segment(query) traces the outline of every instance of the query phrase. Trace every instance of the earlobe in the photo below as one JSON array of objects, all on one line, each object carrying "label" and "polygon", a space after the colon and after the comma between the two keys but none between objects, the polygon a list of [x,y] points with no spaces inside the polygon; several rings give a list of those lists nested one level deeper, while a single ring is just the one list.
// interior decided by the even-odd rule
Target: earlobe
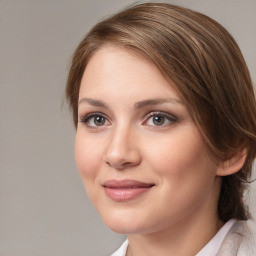
[{"label": "earlobe", "polygon": [[226,176],[231,175],[239,171],[243,166],[245,162],[247,155],[247,150],[245,149],[243,150],[238,152],[230,158],[226,160],[225,160],[221,163],[220,164],[217,170],[217,175],[220,176]]}]

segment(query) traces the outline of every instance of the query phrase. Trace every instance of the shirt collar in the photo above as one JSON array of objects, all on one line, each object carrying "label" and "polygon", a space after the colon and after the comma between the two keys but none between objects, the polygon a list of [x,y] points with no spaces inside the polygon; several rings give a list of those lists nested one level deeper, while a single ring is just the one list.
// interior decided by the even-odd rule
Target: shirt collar
[{"label": "shirt collar", "polygon": [[[223,241],[225,237],[233,225],[236,221],[235,219],[231,219],[223,225],[223,226],[216,234],[200,251],[196,256],[203,256],[207,255],[208,256],[215,256],[220,248]],[[119,249],[114,253],[110,256],[125,256],[126,254],[127,249],[128,245],[128,240],[125,240]]]},{"label": "shirt collar", "polygon": [[223,225],[223,226],[216,234],[200,251],[196,256],[206,256],[204,255],[211,256],[215,256],[219,250],[224,239],[231,228],[236,221],[235,219],[230,219],[230,220]]}]

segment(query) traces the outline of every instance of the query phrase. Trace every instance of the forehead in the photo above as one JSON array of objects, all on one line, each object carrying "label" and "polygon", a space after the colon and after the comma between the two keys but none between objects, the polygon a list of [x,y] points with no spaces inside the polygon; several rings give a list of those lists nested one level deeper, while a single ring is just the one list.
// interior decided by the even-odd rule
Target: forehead
[{"label": "forehead", "polygon": [[80,91],[80,95],[95,94],[99,95],[112,93],[115,94],[125,94],[129,97],[129,93],[134,94],[143,92],[146,98],[148,93],[152,97],[152,93],[160,96],[164,96],[171,93],[176,95],[178,97],[174,89],[175,88],[174,84],[166,79],[154,64],[144,57],[133,51],[124,48],[113,46],[104,46],[94,53],[94,55],[90,58],[83,75]]}]

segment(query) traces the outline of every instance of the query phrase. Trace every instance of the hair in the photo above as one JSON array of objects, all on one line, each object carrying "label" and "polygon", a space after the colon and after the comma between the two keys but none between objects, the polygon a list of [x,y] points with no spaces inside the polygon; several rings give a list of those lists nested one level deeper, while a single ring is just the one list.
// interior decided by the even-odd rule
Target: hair
[{"label": "hair", "polygon": [[78,103],[80,84],[86,65],[94,53],[102,47],[108,44],[134,51],[148,59],[157,67],[168,81],[174,82],[174,88],[182,99],[195,123],[201,132],[213,156],[222,160],[226,160],[246,149],[247,156],[243,167],[235,174],[223,177],[218,205],[218,215],[221,221],[225,222],[232,218],[240,220],[245,220],[249,218],[249,212],[243,201],[243,195],[251,176],[252,164],[256,154],[256,106],[252,83],[248,69],[237,43],[225,28],[212,19],[200,13],[178,6],[162,3],[145,3],[129,7],[115,15],[100,22],[93,27],[79,45],[73,56],[66,86],[66,97],[73,112],[73,119],[76,127],[78,120]]}]

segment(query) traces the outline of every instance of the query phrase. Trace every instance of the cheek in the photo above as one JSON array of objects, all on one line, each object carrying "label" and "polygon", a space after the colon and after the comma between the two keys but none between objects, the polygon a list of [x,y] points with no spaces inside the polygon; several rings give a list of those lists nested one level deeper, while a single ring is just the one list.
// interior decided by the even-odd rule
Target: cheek
[{"label": "cheek", "polygon": [[157,198],[155,198],[154,204],[159,206],[159,208],[163,209],[163,219],[168,221],[173,218],[180,218],[193,212],[200,208],[209,199],[215,197],[217,190],[214,184],[215,177],[216,165],[211,160],[208,153],[207,148],[201,136],[197,136],[193,131],[193,136],[185,136],[185,132],[180,136],[176,136],[169,140],[158,141],[158,145],[150,150],[147,147],[148,158],[150,169],[157,175],[159,184],[159,193]]},{"label": "cheek", "polygon": [[101,145],[96,143],[95,144],[95,140],[91,140],[89,136],[78,130],[76,135],[75,146],[75,157],[77,168],[79,172],[86,191],[93,204],[95,204],[97,200],[97,179],[100,168],[101,161],[100,160],[101,157],[100,146],[94,146],[96,145]]},{"label": "cheek", "polygon": [[178,132],[167,138],[160,138],[157,143],[152,141],[152,145],[154,142],[154,147],[149,145],[145,148],[146,152],[145,155],[148,155],[148,159],[150,164],[153,168],[160,176],[165,177],[171,177],[174,183],[179,182],[183,183],[184,181],[190,179],[195,181],[193,182],[200,182],[202,177],[206,175],[206,173],[213,175],[212,170],[215,170],[216,166],[210,158],[206,145],[202,137],[196,129],[189,129],[189,130]]},{"label": "cheek", "polygon": [[97,170],[98,172],[100,162],[99,159],[101,154],[99,150],[101,148],[99,147],[95,147],[95,141],[91,141],[87,136],[83,136],[78,130],[77,133],[75,143],[75,158],[77,166],[77,167],[84,182],[84,183],[91,180],[92,179],[97,175]]}]

